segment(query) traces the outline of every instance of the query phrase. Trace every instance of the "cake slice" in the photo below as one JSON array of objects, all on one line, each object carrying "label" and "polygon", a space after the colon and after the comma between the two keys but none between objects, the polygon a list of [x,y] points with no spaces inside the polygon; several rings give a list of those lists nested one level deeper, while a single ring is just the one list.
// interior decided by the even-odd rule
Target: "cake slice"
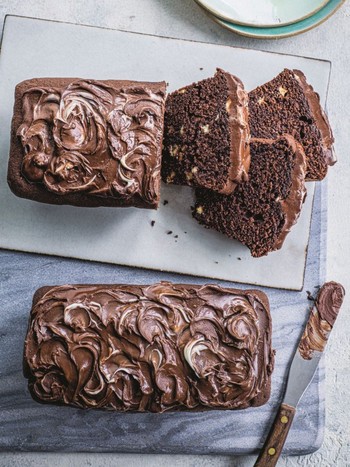
[{"label": "cake slice", "polygon": [[291,134],[297,141],[301,143],[305,151],[307,167],[306,180],[321,180],[327,175],[328,165],[334,165],[336,158],[332,147],[334,139],[327,117],[320,104],[319,96],[307,82],[302,71],[286,69],[269,82],[257,88],[249,93],[250,128],[252,137],[261,138],[275,138],[286,133]]},{"label": "cake slice", "polygon": [[234,76],[218,68],[215,76],[185,87],[170,94],[166,101],[163,156],[162,163],[162,178],[167,183],[205,188],[226,194],[231,193],[237,184],[247,179],[250,161],[249,152],[248,97],[240,80]]},{"label": "cake slice", "polygon": [[240,184],[231,195],[227,196],[200,189],[196,190],[196,202],[193,213],[194,217],[205,227],[215,229],[229,237],[240,241],[249,248],[253,257],[259,257],[282,247],[284,241],[291,228],[297,222],[306,193],[304,181],[306,169],[305,154],[300,144],[292,137],[287,134],[275,140],[252,139],[250,144],[251,162],[248,182]]},{"label": "cake slice", "polygon": [[24,349],[24,369],[33,398],[39,402],[70,405],[81,408],[96,408],[119,411],[162,412],[174,410],[241,409],[263,405],[269,399],[274,358],[271,346],[271,320],[268,297],[262,292],[255,290],[240,290],[212,285],[197,286],[162,282],[152,285],[70,285],[41,287],[35,294]]},{"label": "cake slice", "polygon": [[69,204],[79,206],[133,206],[147,208],[157,208],[160,196],[160,171],[166,86],[164,82],[156,83],[110,80],[103,81],[63,78],[39,78],[24,81],[16,86],[14,112],[12,123],[11,144],[8,172],[8,182],[11,189],[17,196],[50,204]]}]

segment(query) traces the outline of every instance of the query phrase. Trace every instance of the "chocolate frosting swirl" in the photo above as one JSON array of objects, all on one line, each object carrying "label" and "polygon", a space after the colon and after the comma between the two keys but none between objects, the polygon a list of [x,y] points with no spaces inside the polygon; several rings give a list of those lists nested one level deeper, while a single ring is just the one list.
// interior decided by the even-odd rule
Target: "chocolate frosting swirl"
[{"label": "chocolate frosting swirl", "polygon": [[24,151],[22,174],[29,182],[43,183],[48,191],[59,195],[80,192],[97,196],[122,198],[127,200],[137,195],[151,204],[159,200],[160,178],[160,150],[159,146],[162,136],[165,91],[154,92],[139,82],[119,87],[111,86],[102,81],[84,80],[76,80],[61,88],[37,87],[27,90],[23,96],[23,122],[18,129],[17,134],[21,140]]},{"label": "chocolate frosting swirl", "polygon": [[226,289],[214,285],[200,286],[174,285],[166,281],[151,286],[101,285],[48,287],[34,303],[25,344],[24,363],[32,396],[38,401],[72,405],[81,408],[101,408],[113,410],[163,412],[168,410],[201,408],[234,409],[254,405],[254,399],[266,391],[273,365],[270,318],[266,298],[261,292]]},{"label": "chocolate frosting swirl", "polygon": [[314,307],[312,308],[309,320],[307,324],[299,345],[299,350],[301,357],[308,360],[312,359],[314,351],[322,352],[327,344],[328,338],[338,314],[344,299],[345,293],[343,286],[335,282],[328,282],[322,286],[315,301]]},{"label": "chocolate frosting swirl", "polygon": [[248,95],[241,80],[233,75],[218,68],[218,72],[225,74],[227,82],[229,98],[225,106],[229,116],[231,140],[231,166],[229,170],[229,180],[225,186],[220,192],[224,194],[230,194],[238,183],[248,180],[248,176],[250,164],[250,133],[248,121],[249,119],[249,100]]}]

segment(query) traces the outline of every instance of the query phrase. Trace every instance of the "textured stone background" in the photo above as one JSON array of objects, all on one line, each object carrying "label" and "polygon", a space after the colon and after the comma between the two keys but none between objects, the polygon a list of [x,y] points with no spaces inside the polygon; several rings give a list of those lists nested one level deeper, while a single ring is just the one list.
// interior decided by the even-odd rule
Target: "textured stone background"
[{"label": "textured stone background", "polygon": [[[327,23],[303,35],[278,41],[257,41],[236,36],[212,22],[192,0],[0,0],[0,19],[1,25],[6,14],[14,14],[156,34],[266,50],[296,54],[331,60],[333,64],[328,109],[337,142],[336,146],[339,162],[329,175],[328,264],[328,278],[340,281],[350,292],[350,204],[348,200],[349,192],[350,166],[348,158],[350,143],[350,113],[349,109],[350,95],[350,5],[348,1]],[[350,467],[350,391],[349,387],[350,373],[350,320],[349,299],[347,299],[331,340],[326,357],[327,371],[327,425],[324,445],[319,451],[310,456],[280,459],[279,466]],[[194,467],[225,466],[247,467],[253,465],[254,457],[236,459],[220,456],[191,456],[100,454],[71,454],[1,453],[0,466],[26,467],[55,466],[63,467],[102,466],[160,466],[164,465]]]}]

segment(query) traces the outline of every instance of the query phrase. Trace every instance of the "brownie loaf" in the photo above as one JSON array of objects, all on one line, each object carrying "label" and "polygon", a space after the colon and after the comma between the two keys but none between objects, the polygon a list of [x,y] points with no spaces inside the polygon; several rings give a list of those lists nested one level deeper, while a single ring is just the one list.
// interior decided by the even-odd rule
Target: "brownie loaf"
[{"label": "brownie loaf", "polygon": [[8,172],[8,182],[11,189],[17,196],[51,204],[69,204],[79,206],[133,206],[147,208],[157,208],[160,196],[160,170],[165,100],[165,83],[146,83],[130,81],[100,81],[63,78],[40,78],[24,81],[16,86],[14,112],[12,123],[11,144]]},{"label": "brownie loaf", "polygon": [[231,238],[239,240],[250,249],[252,256],[257,257],[265,255],[274,250],[281,248],[287,234],[298,219],[306,194],[304,181],[306,168],[304,152],[300,144],[287,134],[276,140],[252,139],[250,147],[251,161],[249,176],[249,181],[238,185],[234,192],[228,196],[218,194],[204,190],[196,189],[196,202],[193,212],[194,217],[205,227],[215,229]]},{"label": "brownie loaf", "polygon": [[227,194],[232,192],[237,183],[247,179],[249,160],[248,96],[241,81],[233,75],[218,69],[215,76],[183,88],[170,94],[166,101],[163,156],[162,167],[162,178],[167,183],[205,188]]},{"label": "brownie loaf", "polygon": [[307,167],[306,180],[322,180],[327,173],[328,165],[334,165],[336,160],[332,145],[334,141],[333,135],[327,117],[320,104],[319,96],[307,82],[305,76],[300,70],[285,70],[269,82],[257,88],[249,93],[249,111],[250,117],[249,122],[252,137],[261,138],[275,138],[286,133],[291,134],[297,141],[301,143],[305,151]]},{"label": "brownie loaf", "polygon": [[70,405],[81,408],[97,408],[121,411],[162,412],[171,410],[240,409],[264,404],[269,398],[274,356],[271,346],[271,322],[268,299],[263,292],[251,290],[237,290],[211,285],[176,285],[166,281],[149,286],[115,285],[69,285],[41,288],[35,293],[24,351],[24,372],[29,381],[29,388],[33,398],[40,402]]}]

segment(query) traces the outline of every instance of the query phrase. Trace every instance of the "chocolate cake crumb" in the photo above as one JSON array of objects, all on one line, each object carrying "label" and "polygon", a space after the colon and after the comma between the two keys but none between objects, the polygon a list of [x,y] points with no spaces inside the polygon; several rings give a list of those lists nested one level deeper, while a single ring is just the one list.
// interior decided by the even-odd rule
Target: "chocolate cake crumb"
[{"label": "chocolate cake crumb", "polygon": [[155,220],[152,220],[151,223],[152,228],[155,224]]},{"label": "chocolate cake crumb", "polygon": [[169,203],[168,200],[164,200],[163,203],[164,206],[168,204]]},{"label": "chocolate cake crumb", "polygon": [[307,299],[311,301],[315,301],[315,299],[313,295],[312,295],[310,291],[307,290],[306,292],[307,296]]},{"label": "chocolate cake crumb", "polygon": [[167,235],[171,235],[173,233],[170,229],[168,232],[167,230]]}]

